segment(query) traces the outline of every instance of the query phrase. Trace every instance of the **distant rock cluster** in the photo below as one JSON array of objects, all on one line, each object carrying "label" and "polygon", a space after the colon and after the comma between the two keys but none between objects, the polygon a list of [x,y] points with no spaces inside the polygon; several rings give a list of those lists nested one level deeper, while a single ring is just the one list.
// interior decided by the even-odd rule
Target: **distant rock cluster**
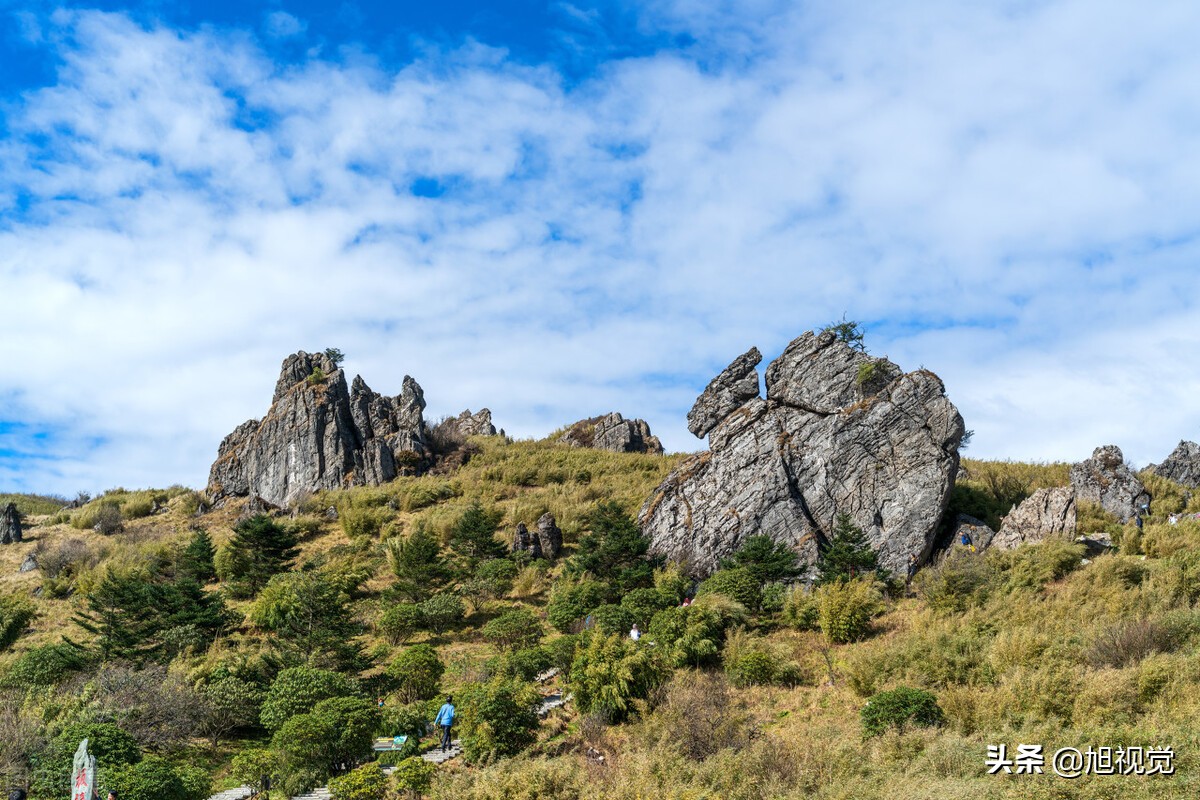
[{"label": "distant rock cluster", "polygon": [[964,433],[963,421],[936,374],[923,370],[907,373],[885,358],[874,358],[840,340],[833,332],[808,333],[796,338],[766,370],[766,398],[760,396],[757,367],[762,357],[756,348],[738,357],[707,386],[688,415],[689,428],[697,437],[709,436],[709,449],[685,461],[658,488],[640,510],[639,521],[654,551],[686,565],[695,575],[709,574],[750,536],[764,534],[795,549],[804,563],[815,564],[820,546],[830,539],[837,515],[845,513],[862,529],[884,567],[902,575],[913,560],[924,561],[932,550],[937,527],[947,504],[959,463],[958,448]]},{"label": "distant rock cluster", "polygon": [[555,517],[548,512],[539,517],[536,531],[530,532],[524,522],[518,523],[514,536],[511,548],[513,553],[524,552],[536,559],[556,559],[561,552],[563,543],[562,531],[557,527]]},{"label": "distant rock cluster", "polygon": [[5,507],[0,518],[0,545],[22,542],[22,530],[20,514],[14,502],[9,502]]},{"label": "distant rock cluster", "polygon": [[222,441],[210,473],[208,491],[215,503],[230,496],[251,496],[276,506],[285,506],[314,491],[357,485],[378,485],[417,468],[427,456],[423,411],[425,404],[422,388],[410,376],[404,376],[402,394],[389,398],[375,392],[357,375],[348,389],[343,371],[326,354],[310,354],[300,351],[284,360],[267,416],[244,423]]},{"label": "distant rock cluster", "polygon": [[557,441],[577,447],[585,447],[613,452],[663,454],[664,449],[659,439],[652,435],[648,423],[641,419],[625,419],[619,412],[612,412],[608,414],[579,421],[571,425],[560,437]]},{"label": "distant rock cluster", "polygon": [[1147,468],[1156,474],[1192,489],[1200,488],[1200,444],[1190,441],[1181,441],[1177,448],[1161,463],[1157,465],[1151,465]]},{"label": "distant rock cluster", "polygon": [[497,430],[493,424],[490,409],[484,408],[473,414],[469,409],[465,410],[455,418],[448,418],[441,423],[452,427],[461,437],[476,436],[497,436]]}]

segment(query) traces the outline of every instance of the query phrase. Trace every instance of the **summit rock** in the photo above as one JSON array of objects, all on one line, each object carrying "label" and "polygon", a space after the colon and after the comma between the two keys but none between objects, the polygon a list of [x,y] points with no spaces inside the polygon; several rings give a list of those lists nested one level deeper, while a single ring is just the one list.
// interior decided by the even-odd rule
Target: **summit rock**
[{"label": "summit rock", "polygon": [[652,434],[648,423],[641,419],[626,419],[617,411],[609,414],[578,421],[567,428],[557,441],[576,447],[586,447],[614,452],[646,453],[659,455],[663,454],[664,450],[660,440]]},{"label": "summit rock", "polygon": [[1200,488],[1200,444],[1190,441],[1181,441],[1175,450],[1161,463],[1149,468],[1156,474],[1192,489]]},{"label": "summit rock", "polygon": [[1091,458],[1071,466],[1070,481],[1075,491],[1076,499],[1090,501],[1098,504],[1107,512],[1114,515],[1120,523],[1126,523],[1136,515],[1141,506],[1149,503],[1150,497],[1143,484],[1125,463],[1121,449],[1113,444],[1095,448]]},{"label": "summit rock", "polygon": [[690,458],[673,471],[644,504],[638,518],[654,552],[680,562],[696,575],[710,574],[749,537],[764,534],[795,549],[803,563],[814,564],[820,548],[830,540],[837,515],[845,513],[863,530],[881,565],[902,576],[914,558],[921,563],[930,555],[940,520],[946,509],[959,462],[958,448],[964,433],[963,421],[936,375],[926,370],[904,373],[896,364],[852,348],[831,332],[807,333],[795,339],[766,370],[766,397],[759,396],[756,366],[761,357],[755,348],[738,358],[707,387],[688,416],[691,432],[709,437],[709,449]]},{"label": "summit rock", "polygon": [[286,506],[312,492],[356,485],[379,485],[420,466],[428,456],[422,412],[426,406],[421,386],[409,376],[404,376],[401,394],[391,398],[373,391],[358,375],[348,389],[343,371],[326,354],[311,354],[301,351],[284,359],[270,408],[263,419],[244,422],[222,441],[210,473],[208,491],[215,503],[232,496],[251,496],[276,506]]}]

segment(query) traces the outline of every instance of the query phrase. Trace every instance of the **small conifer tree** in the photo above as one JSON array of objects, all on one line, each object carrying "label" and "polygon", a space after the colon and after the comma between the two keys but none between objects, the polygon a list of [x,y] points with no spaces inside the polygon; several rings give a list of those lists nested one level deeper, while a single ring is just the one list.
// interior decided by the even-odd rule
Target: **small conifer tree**
[{"label": "small conifer tree", "polygon": [[200,584],[205,584],[216,577],[215,562],[215,549],[211,537],[205,529],[201,528],[195,531],[190,541],[181,554],[177,571],[177,577],[191,579]]},{"label": "small conifer tree", "polygon": [[881,579],[887,578],[878,565],[876,553],[871,549],[861,528],[854,523],[848,514],[839,513],[836,518],[833,534],[830,544],[820,555],[817,565],[819,584],[834,581],[844,582],[857,577],[863,577],[873,573]]}]

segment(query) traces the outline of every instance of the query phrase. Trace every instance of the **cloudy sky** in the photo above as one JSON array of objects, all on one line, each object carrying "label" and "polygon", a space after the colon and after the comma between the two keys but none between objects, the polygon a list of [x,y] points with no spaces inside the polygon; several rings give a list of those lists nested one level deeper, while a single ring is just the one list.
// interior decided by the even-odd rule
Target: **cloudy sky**
[{"label": "cloudy sky", "polygon": [[865,324],[870,352],[939,373],[975,436],[968,455],[1027,460],[1081,460],[1098,444],[1117,443],[1138,466],[1163,458],[1181,438],[1200,439],[1200,6],[1184,2],[776,2],[769,0],[653,0],[649,2],[215,2],[69,5],[0,1],[0,490],[54,492],[203,483],[221,437],[242,421],[265,413],[280,361],[291,352],[337,346],[374,389],[394,395],[407,372],[424,386],[430,419],[487,405],[512,436],[541,436],[569,421],[612,410],[646,418],[670,450],[699,450],[683,418],[709,378],[753,344],[773,359],[794,336],[845,316]]}]

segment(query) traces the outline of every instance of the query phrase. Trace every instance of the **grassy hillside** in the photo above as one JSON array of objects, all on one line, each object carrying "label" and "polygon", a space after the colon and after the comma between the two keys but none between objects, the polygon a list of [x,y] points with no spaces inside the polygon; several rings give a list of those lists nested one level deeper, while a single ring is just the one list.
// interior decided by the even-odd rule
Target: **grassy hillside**
[{"label": "grassy hillside", "polygon": [[[1061,541],[981,556],[954,547],[905,587],[860,581],[808,589],[776,582],[771,554],[749,554],[699,587],[693,605],[678,607],[694,586],[675,569],[646,561],[628,519],[680,458],[613,454],[536,442],[478,439],[476,456],[452,473],[400,479],[386,486],[316,494],[263,524],[298,542],[289,568],[260,584],[235,543],[250,535],[240,504],[205,511],[203,495],[185,489],[114,491],[76,511],[32,510],[26,543],[0,548],[0,786],[30,785],[35,798],[59,796],[50,765],[84,732],[102,745],[102,783],[122,788],[128,800],[193,800],[266,771],[291,790],[322,783],[344,763],[369,760],[362,738],[414,730],[431,717],[445,691],[456,695],[467,754],[427,775],[409,761],[391,786],[438,798],[852,798],[1182,797],[1196,794],[1200,672],[1200,523],[1165,524],[1168,512],[1200,510],[1200,499],[1161,479],[1149,478],[1156,510],[1140,537],[1092,509],[1084,518],[1114,531],[1121,551],[1086,557],[1080,546]],[[1046,747],[1172,746],[1173,776],[988,775],[987,746],[1032,743]],[[1066,484],[1066,466],[965,461],[954,507],[991,522],[1038,487]],[[867,736],[860,715],[869,700],[900,686],[927,691],[940,709],[936,725],[910,722]],[[567,549],[554,564],[486,552],[549,510],[562,528]],[[344,800],[377,799],[376,777],[364,766],[336,789]],[[574,701],[540,721],[527,717],[543,692],[573,691]],[[202,527],[216,548],[215,578],[198,565]],[[40,571],[16,571],[29,552],[38,554]],[[551,666],[562,672],[543,685],[531,678]],[[624,634],[635,620],[646,634],[635,644]],[[585,614],[594,626],[576,634]]]}]

